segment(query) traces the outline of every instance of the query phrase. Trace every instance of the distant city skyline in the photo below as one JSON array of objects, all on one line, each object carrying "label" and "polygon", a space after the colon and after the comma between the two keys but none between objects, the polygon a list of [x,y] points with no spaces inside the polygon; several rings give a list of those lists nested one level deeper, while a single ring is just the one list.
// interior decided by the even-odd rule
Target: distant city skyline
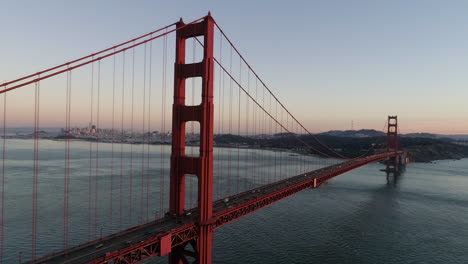
[{"label": "distant city skyline", "polygon": [[[293,1],[283,2],[261,1],[252,2],[248,1],[223,2],[217,1],[142,1],[138,3],[123,1],[90,1],[68,2],[52,0],[44,2],[32,1],[11,1],[2,5],[4,13],[0,19],[0,31],[4,40],[0,46],[0,82],[8,81],[108,47],[176,21],[181,17],[187,22],[205,15],[209,11],[235,43],[238,48],[287,108],[312,132],[317,133],[332,130],[345,130],[350,128],[351,119],[356,130],[361,128],[381,130],[388,115],[398,115],[401,133],[422,132],[444,134],[468,134],[468,107],[466,103],[468,96],[468,2],[462,1],[441,2],[437,1]],[[29,90],[17,92],[17,98],[9,102],[9,126],[31,125],[32,115],[23,109],[16,111],[17,107],[29,104],[32,110],[33,92]],[[41,124],[48,126],[64,126],[62,114],[53,108],[57,94],[48,94],[45,85]],[[82,110],[90,107],[79,103],[81,99],[77,97],[72,114],[79,124],[88,124],[90,115]],[[102,103],[107,110],[104,126],[109,127],[109,105]],[[172,80],[168,80],[168,98],[172,99]],[[169,60],[168,69],[172,71],[173,61]],[[129,118],[124,118],[125,126],[129,126]],[[165,115],[170,118],[170,111]]]},{"label": "distant city skyline", "polygon": [[[171,135],[172,133],[171,129],[163,131],[159,130],[156,128],[147,129],[143,131],[141,128],[134,128],[133,133],[137,134],[146,133],[154,133],[159,134],[163,133],[167,135]],[[34,131],[34,127],[22,126],[16,127],[6,127],[7,134],[12,132],[27,133],[31,133]],[[369,130],[381,132],[385,134],[387,130],[382,130],[363,128],[355,128],[353,129],[347,128],[344,129],[330,130],[318,132],[316,134],[338,131],[369,131]],[[65,127],[53,126],[41,126],[38,131],[51,132],[56,133],[65,131]],[[459,135],[464,137],[468,135],[468,133],[462,134],[449,134],[439,133],[417,132],[405,132],[401,135],[410,134],[423,134],[446,135]],[[243,135],[250,136],[259,135],[263,134],[260,132],[255,132],[251,131],[245,132],[245,131],[240,133],[234,132],[233,134]],[[85,130],[89,128],[85,126],[73,125],[69,128],[72,130]],[[102,127],[98,129],[106,132],[111,134],[112,128],[108,127]],[[186,130],[186,134],[199,135],[199,132],[195,130],[192,132],[190,128]],[[122,133],[127,134],[132,133],[131,129],[125,126]],[[121,128],[114,128],[114,134],[118,134],[122,132]],[[265,133],[269,135],[278,134],[283,134],[288,132],[276,132],[272,131],[271,133]],[[228,132],[220,133],[215,132],[214,135],[221,134],[229,134]],[[308,134],[305,132],[301,133],[295,133],[298,134]]]}]

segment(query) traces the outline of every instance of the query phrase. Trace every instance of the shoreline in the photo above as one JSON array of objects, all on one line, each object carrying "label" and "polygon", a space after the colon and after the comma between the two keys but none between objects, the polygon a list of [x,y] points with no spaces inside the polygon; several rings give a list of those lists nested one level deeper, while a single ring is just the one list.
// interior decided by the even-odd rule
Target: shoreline
[{"label": "shoreline", "polygon": [[[408,155],[410,158],[410,163],[434,163],[438,161],[457,160],[468,159],[468,154],[465,155],[460,153],[438,153],[437,158],[428,158],[426,154],[416,154],[421,152],[424,148],[412,149],[408,149]],[[242,144],[238,146],[231,144],[216,144],[216,141],[213,148],[240,149],[265,150],[275,152],[284,152],[296,155],[320,157],[325,158],[318,155],[299,150],[278,148],[264,148],[257,146],[253,146]],[[165,143],[157,142],[145,143],[141,141],[127,142],[129,141],[114,141],[106,139],[102,140],[91,138],[70,138],[69,141],[76,142],[86,142],[95,143],[114,144],[137,145],[166,146],[171,146],[171,142],[163,142]],[[39,140],[45,140],[55,142],[64,142],[66,138],[39,138]],[[31,137],[7,137],[4,139],[21,140],[35,140]],[[186,144],[187,147],[197,147],[197,145],[191,144]]]}]

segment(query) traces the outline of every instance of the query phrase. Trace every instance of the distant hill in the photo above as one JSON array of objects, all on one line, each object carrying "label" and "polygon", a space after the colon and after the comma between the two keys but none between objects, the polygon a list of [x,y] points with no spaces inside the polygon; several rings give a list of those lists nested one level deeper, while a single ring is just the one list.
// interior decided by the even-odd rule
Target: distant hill
[{"label": "distant hill", "polygon": [[439,136],[447,138],[449,138],[457,140],[466,140],[464,141],[468,140],[468,135],[439,135]]},{"label": "distant hill", "polygon": [[[285,133],[267,137],[250,137],[226,134],[220,135],[215,135],[214,139],[216,147],[247,147],[263,149],[283,149],[304,154],[315,154],[318,153],[304,146],[304,142],[313,148],[329,156],[337,157],[337,155],[322,145],[313,137],[309,135],[293,135]],[[404,136],[400,138],[400,147],[408,151],[409,157],[412,162],[429,162],[435,160],[468,158],[468,146],[461,144],[456,144],[455,140],[444,138],[432,138],[428,136],[421,135],[420,137],[412,136]],[[363,155],[368,155],[386,149],[386,135],[382,132],[367,130],[362,130],[358,131],[340,131],[344,133],[336,133],[343,136],[326,135],[322,133],[315,137],[335,151],[347,157],[357,157]],[[380,136],[368,136],[374,133]]]},{"label": "distant hill", "polygon": [[[362,129],[360,130],[333,130],[326,132],[321,133],[317,135],[329,136],[342,137],[363,138],[368,137],[374,137],[385,136],[386,133],[372,129]],[[422,138],[441,139],[449,141],[458,140],[468,141],[468,134],[464,135],[447,135],[443,134],[423,133],[410,133],[406,134],[401,134],[402,137],[417,138]]]},{"label": "distant hill", "polygon": [[367,137],[377,137],[386,135],[385,133],[372,129],[363,129],[359,130],[347,130],[343,131],[339,130],[334,130],[318,134],[321,135],[329,136],[342,137],[356,137],[360,138]]},{"label": "distant hill", "polygon": [[411,160],[417,162],[427,162],[435,160],[450,159],[459,159],[468,157],[468,146],[464,146],[447,141],[447,138],[402,137],[400,140],[400,144],[402,148],[408,151],[408,154]]},{"label": "distant hill", "polygon": [[442,136],[440,135],[428,133],[409,133],[407,134],[406,134],[401,135],[405,137],[420,138],[439,138]]},{"label": "distant hill", "polygon": [[452,141],[455,140],[468,140],[468,135],[448,135],[442,134],[422,133],[407,133],[409,134],[405,134],[401,135],[404,137],[423,138],[441,139],[446,140]]}]

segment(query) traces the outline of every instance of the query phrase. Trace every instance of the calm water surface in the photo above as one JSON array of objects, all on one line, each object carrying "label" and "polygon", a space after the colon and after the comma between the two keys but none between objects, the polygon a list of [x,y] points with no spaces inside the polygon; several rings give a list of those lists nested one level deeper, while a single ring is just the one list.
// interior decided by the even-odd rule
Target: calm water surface
[{"label": "calm water surface", "polygon": [[305,191],[222,228],[215,233],[215,242],[214,255],[215,263],[468,263],[468,159],[456,161],[438,161],[431,164],[415,163],[407,165],[405,173],[395,181],[391,178],[388,183],[384,173],[379,171],[384,165],[372,164],[337,177],[321,188]]},{"label": "calm water surface", "polygon": [[[381,164],[371,164],[340,176],[320,188],[302,192],[216,230],[214,244],[214,263],[468,263],[468,159],[456,161],[438,161],[434,163],[414,163],[407,166],[405,171],[400,177],[387,179]],[[5,263],[18,263],[18,252],[23,252],[23,258],[27,259],[30,251],[31,235],[31,142],[26,140],[10,140],[7,145],[5,235],[4,257]],[[101,213],[98,224],[88,226],[88,193],[82,190],[87,190],[90,168],[92,175],[98,174],[100,193],[97,197],[100,201],[99,208],[109,208],[109,194],[111,162],[111,145],[100,143],[100,162],[97,167],[89,162],[89,142],[74,142],[73,146],[71,168],[71,189],[70,244],[78,244],[88,239],[88,227],[92,237],[117,231],[105,224],[109,220],[110,214]],[[38,255],[61,249],[63,224],[63,142],[45,142],[41,143],[39,183]],[[141,146],[134,146],[135,164],[131,169],[128,160],[131,146],[115,144],[114,175],[134,173],[134,186],[141,186],[139,171],[144,166],[153,175],[168,174],[168,166],[158,162],[142,163],[138,158],[142,151]],[[135,188],[131,203],[127,201],[122,204],[124,211],[121,226],[125,227],[135,225],[157,216],[146,215],[140,209],[145,207],[146,197]],[[150,180],[149,208],[156,211],[159,207],[159,176]],[[166,146],[157,146],[151,148],[152,158],[156,161],[163,159],[167,164],[170,149]],[[270,151],[252,151],[258,157],[272,158],[276,154]],[[218,150],[214,157],[225,161],[230,150]],[[310,157],[289,157],[301,164]],[[270,172],[268,164],[261,164],[258,171]],[[119,167],[120,150],[124,153],[124,165]],[[165,258],[157,258],[147,263],[164,263]],[[285,174],[296,171],[296,167],[283,168]],[[115,212],[111,217],[116,224],[120,216]],[[128,196],[128,183],[124,187],[124,193]],[[118,193],[118,185],[114,185],[114,196]],[[245,178],[252,187],[255,182]],[[246,160],[245,167],[253,168]],[[130,205],[133,209],[131,218],[129,209]],[[310,164],[312,169],[319,164]],[[164,183],[168,188],[168,179]]]}]

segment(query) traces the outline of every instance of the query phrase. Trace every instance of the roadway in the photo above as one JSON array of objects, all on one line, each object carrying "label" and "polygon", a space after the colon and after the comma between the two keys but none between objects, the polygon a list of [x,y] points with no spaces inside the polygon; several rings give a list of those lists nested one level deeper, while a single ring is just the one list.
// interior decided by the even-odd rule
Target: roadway
[{"label": "roadway", "polygon": [[[178,218],[167,216],[161,219],[114,234],[100,239],[40,258],[33,262],[27,263],[49,263],[47,264],[63,263],[78,264],[91,262],[96,259],[103,258],[110,252],[116,252],[133,247],[151,240],[158,240],[164,235],[174,233],[174,230],[179,230],[185,227],[196,225],[198,216],[195,209],[188,214]],[[369,163],[388,158],[388,155],[380,154],[374,156],[355,159],[346,161],[296,176],[241,193],[231,197],[213,202],[213,214],[214,218],[225,215],[231,211],[237,210],[253,201],[265,199],[273,194],[305,182],[309,182],[315,178],[324,177],[323,181],[328,180],[330,174],[335,173],[341,174],[352,169]],[[225,224],[218,224],[215,229]]]}]

